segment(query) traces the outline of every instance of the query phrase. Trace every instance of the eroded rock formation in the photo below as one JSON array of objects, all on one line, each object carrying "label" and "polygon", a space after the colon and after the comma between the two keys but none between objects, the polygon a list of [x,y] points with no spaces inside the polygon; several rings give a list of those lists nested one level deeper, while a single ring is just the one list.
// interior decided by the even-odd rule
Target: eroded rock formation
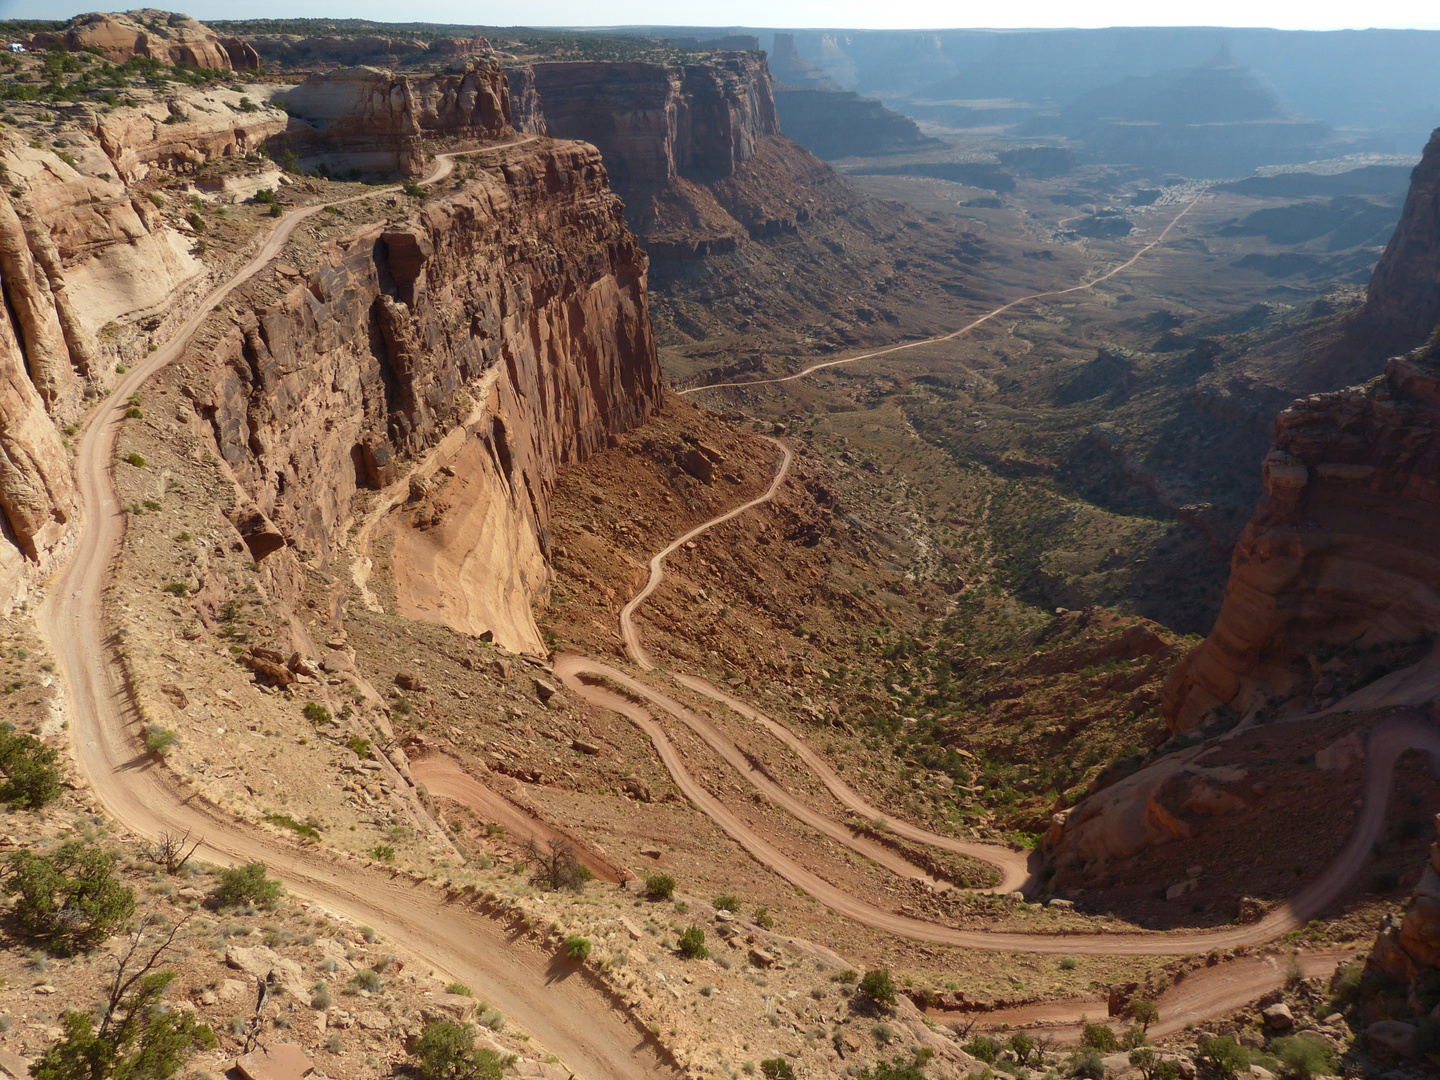
[{"label": "eroded rock formation", "polygon": [[1422,655],[1440,630],[1440,558],[1433,544],[1440,518],[1440,373],[1433,348],[1389,361],[1384,377],[1364,386],[1301,400],[1277,417],[1274,447],[1265,461],[1264,496],[1236,548],[1222,610],[1212,633],[1175,671],[1165,689],[1163,709],[1173,731],[1192,730],[1221,705],[1243,712],[1302,695],[1309,706],[1349,693],[1351,705],[1374,705],[1399,690],[1406,671],[1386,674],[1377,650],[1417,648]]},{"label": "eroded rock formation", "polygon": [[440,61],[446,63],[464,56],[488,56],[494,51],[485,37],[449,37],[430,40],[376,36],[343,37],[307,36],[284,34],[258,34],[247,37],[243,43],[268,64],[283,66],[320,65],[329,64],[348,66],[373,64],[387,66]]},{"label": "eroded rock formation", "polygon": [[[1409,988],[1412,999],[1411,1006],[1417,1012],[1428,1011],[1418,997],[1422,980],[1440,970],[1440,841],[1431,845],[1430,855],[1403,916],[1387,918],[1378,935],[1367,962],[1368,967],[1385,975]],[[1440,834],[1440,816],[1436,816],[1435,827]]]},{"label": "eroded rock formation", "polygon": [[31,44],[42,49],[58,43],[71,51],[94,50],[110,62],[119,64],[138,56],[157,60],[169,64],[224,70],[253,70],[258,64],[252,63],[242,43],[236,41],[236,49],[241,55],[241,63],[233,63],[230,49],[205,25],[186,15],[151,9],[142,9],[124,13],[93,13],[75,16],[61,32],[45,32],[35,35]]},{"label": "eroded rock formation", "polygon": [[487,628],[509,648],[541,649],[529,607],[545,586],[549,499],[556,468],[589,455],[612,435],[642,422],[660,401],[661,384],[648,315],[645,256],[627,229],[596,151],[580,144],[511,150],[501,176],[485,172],[460,190],[429,200],[417,214],[334,242],[304,279],[295,279],[280,300],[236,316],[220,339],[197,342],[184,360],[196,409],[217,449],[266,521],[305,556],[327,560],[334,552],[357,487],[388,485],[400,475],[399,464],[448,436],[462,440],[460,456],[480,486],[463,511],[476,517],[442,546],[412,555],[445,594],[466,600],[446,610],[414,613],[478,633]]},{"label": "eroded rock formation", "polygon": [[333,168],[394,171],[416,176],[427,169],[422,139],[440,133],[467,139],[493,139],[513,129],[506,76],[497,64],[486,60],[469,60],[442,74],[415,78],[368,67],[344,68],[311,77],[280,99],[291,117],[290,125],[274,144],[292,149],[307,166],[323,161]]},{"label": "eroded rock formation", "polygon": [[925,136],[911,118],[885,107],[880,101],[863,97],[857,93],[808,84],[803,86],[777,86],[775,92],[776,104],[787,134],[806,149],[824,159],[893,153],[942,145],[939,140]]}]

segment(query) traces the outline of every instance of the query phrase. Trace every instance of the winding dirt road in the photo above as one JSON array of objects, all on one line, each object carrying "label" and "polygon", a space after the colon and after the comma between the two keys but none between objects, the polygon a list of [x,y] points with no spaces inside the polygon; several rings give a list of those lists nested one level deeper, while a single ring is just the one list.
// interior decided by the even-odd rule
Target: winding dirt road
[{"label": "winding dirt road", "polygon": [[945,334],[880,349],[850,357],[812,364],[793,374],[782,377],[734,382],[713,383],[676,391],[684,395],[710,390],[781,384],[804,378],[818,371],[894,354],[903,351],[952,340],[963,336],[987,322],[1018,306],[1034,300],[1067,295],[1092,289],[1129,268],[1148,252],[1165,241],[1181,219],[1206,196],[1203,192],[1184,206],[1157,236],[1134,253],[1130,258],[1098,277],[1074,286],[1024,295],[995,308],[958,329]]},{"label": "winding dirt road", "polygon": [[[76,762],[106,813],[131,832],[153,840],[168,831],[203,836],[202,859],[231,864],[263,860],[293,894],[367,926],[431,964],[444,977],[463,981],[577,1073],[592,1079],[674,1076],[661,1061],[652,1039],[614,1008],[587,976],[507,931],[499,922],[446,897],[438,888],[283,840],[247,825],[197,797],[141,751],[137,719],[129,705],[123,678],[102,629],[102,595],[125,530],[111,471],[125,401],[154,373],[179,357],[212,309],[277,255],[300,224],[324,208],[319,204],[291,211],[279,220],[253,260],[208,296],[165,345],[122,378],[111,395],[92,412],[76,450],[76,474],[83,516],[71,559],[52,581],[36,620],[56,659],[65,692],[71,742]],[[425,183],[434,184],[451,172],[450,155],[443,155]],[[486,150],[500,149],[533,140],[529,137]]]}]

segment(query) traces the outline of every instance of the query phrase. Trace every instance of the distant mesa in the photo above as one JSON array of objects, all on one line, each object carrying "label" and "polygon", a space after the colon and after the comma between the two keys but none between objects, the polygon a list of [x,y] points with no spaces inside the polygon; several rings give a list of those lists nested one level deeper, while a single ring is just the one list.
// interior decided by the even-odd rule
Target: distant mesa
[{"label": "distant mesa", "polygon": [[797,50],[794,33],[775,32],[774,46],[768,58],[771,74],[776,80],[795,88],[838,90],[843,89],[821,69],[803,58]]},{"label": "distant mesa", "polygon": [[36,33],[28,44],[37,49],[49,48],[58,44],[71,51],[94,50],[112,63],[120,64],[138,56],[170,64],[221,70],[253,70],[258,67],[258,55],[243,40],[236,38],[223,40],[207,26],[186,15],[151,9],[141,9],[124,13],[94,13],[75,16],[61,31]]}]

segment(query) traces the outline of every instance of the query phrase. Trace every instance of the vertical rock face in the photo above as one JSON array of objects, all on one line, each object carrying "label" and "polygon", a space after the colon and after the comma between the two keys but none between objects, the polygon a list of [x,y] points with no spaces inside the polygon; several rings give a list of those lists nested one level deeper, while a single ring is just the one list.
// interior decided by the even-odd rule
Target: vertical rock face
[{"label": "vertical rock face", "polygon": [[506,76],[497,64],[484,60],[470,60],[441,75],[414,78],[367,67],[344,68],[312,77],[279,98],[292,118],[288,129],[273,143],[291,149],[308,164],[322,160],[338,168],[397,170],[411,176],[425,171],[425,155],[420,142],[425,135],[442,133],[468,139],[491,139],[511,131],[511,113]]},{"label": "vertical rock face", "polygon": [[912,119],[885,107],[880,101],[863,97],[852,91],[829,90],[811,85],[800,87],[781,86],[775,90],[775,99],[787,134],[806,149],[824,159],[891,153],[939,145],[939,140],[924,136]]},{"label": "vertical rock face", "polygon": [[479,569],[454,558],[448,572],[486,575],[493,594],[523,612],[491,627],[518,626],[512,647],[538,645],[527,607],[544,585],[548,507],[556,468],[603,447],[607,436],[641,423],[660,402],[661,383],[648,314],[645,256],[627,229],[594,149],[570,144],[508,153],[501,178],[486,173],[454,193],[431,199],[417,215],[333,243],[314,270],[277,302],[237,317],[223,338],[193,347],[185,360],[195,407],[213,434],[216,448],[259,508],[292,545],[311,557],[328,557],[357,487],[386,485],[397,479],[401,459],[422,453],[462,425],[470,460],[489,464],[488,500],[500,499],[499,526],[485,533],[492,554]]},{"label": "vertical rock face", "polygon": [[1440,130],[1435,131],[1426,147],[1419,165],[1413,170],[1410,188],[1399,224],[1372,276],[1364,309],[1351,336],[1352,342],[1378,358],[1407,351],[1425,343],[1440,325]]},{"label": "vertical rock face", "polygon": [[780,133],[765,57],[757,53],[719,53],[705,63],[689,65],[638,63],[545,63],[534,65],[534,81],[551,135],[587,140],[599,146],[616,187],[642,183],[663,184],[679,177],[703,182],[732,175],[737,167],[754,156],[759,138]]},{"label": "vertical rock face", "polygon": [[[1428,348],[1389,362],[1383,377],[1363,386],[1301,400],[1277,418],[1274,445],[1265,462],[1264,496],[1237,545],[1222,610],[1210,636],[1176,668],[1164,691],[1163,710],[1173,731],[1192,730],[1220,705],[1244,711],[1271,701],[1302,695],[1310,705],[1347,693],[1355,708],[1401,702],[1416,668],[1388,674],[1377,651],[1411,645],[1419,658],[1440,630],[1440,552],[1435,543],[1440,518],[1440,355]],[[1350,670],[1339,660],[1353,654],[1360,666]]]}]

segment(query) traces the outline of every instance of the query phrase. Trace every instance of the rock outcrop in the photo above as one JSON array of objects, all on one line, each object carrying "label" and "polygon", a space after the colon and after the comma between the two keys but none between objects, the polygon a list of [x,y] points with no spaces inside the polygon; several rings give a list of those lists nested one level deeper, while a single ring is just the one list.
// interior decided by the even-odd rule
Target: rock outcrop
[{"label": "rock outcrop", "polygon": [[186,15],[150,9],[143,9],[124,13],[93,13],[76,16],[60,32],[43,32],[34,36],[31,44],[39,49],[58,44],[71,51],[91,50],[118,65],[136,57],[150,58],[169,64],[221,70],[253,70],[259,63],[252,63],[242,43],[236,42],[235,48],[241,55],[241,63],[234,64],[230,50],[210,28]]},{"label": "rock outcrop", "polygon": [[511,649],[543,649],[529,610],[546,586],[549,500],[557,467],[587,457],[612,435],[641,423],[660,402],[661,382],[648,313],[645,257],[625,223],[595,149],[576,144],[510,150],[500,173],[485,172],[403,220],[380,223],[328,246],[307,274],[274,301],[240,314],[192,346],[183,361],[195,409],[214,446],[264,518],[302,555],[326,561],[336,551],[356,488],[389,485],[401,474],[400,464],[448,437],[458,441],[455,460],[482,481],[462,512],[477,515],[456,541],[466,547],[412,555],[448,594],[468,597],[462,629],[487,629]]},{"label": "rock outcrop", "polygon": [[[1410,989],[1412,1010],[1422,1013],[1428,1011],[1428,1003],[1418,999],[1423,990],[1422,981],[1440,971],[1440,840],[1432,844],[1429,857],[1403,916],[1387,918],[1377,936],[1366,966],[1385,975]],[[1435,827],[1440,834],[1440,815],[1436,816]]]},{"label": "rock outcrop", "polygon": [[298,87],[277,98],[291,116],[287,130],[273,141],[277,148],[290,148],[307,167],[323,162],[330,168],[391,171],[417,176],[427,168],[422,139],[439,134],[474,140],[494,139],[512,130],[507,78],[499,65],[489,60],[468,60],[442,74],[414,78],[369,67],[344,68],[310,77]]},{"label": "rock outcrop", "polygon": [[1368,355],[1380,358],[1404,352],[1426,343],[1440,325],[1440,129],[1431,137],[1415,170],[1398,226],[1371,277],[1364,308],[1353,329],[1347,347],[1363,349]]},{"label": "rock outcrop", "polygon": [[155,168],[173,171],[199,166],[214,160],[245,156],[266,143],[267,139],[287,129],[286,114],[266,103],[247,113],[238,108],[241,93],[225,90],[192,93],[172,105],[156,102],[111,110],[95,119],[94,135],[122,181],[132,183],[145,178]]},{"label": "rock outcrop", "polygon": [[1440,559],[1432,542],[1440,523],[1440,371],[1434,349],[1426,349],[1389,362],[1383,377],[1363,386],[1301,400],[1277,418],[1274,445],[1264,464],[1264,495],[1233,554],[1231,574],[1220,616],[1211,635],[1176,668],[1164,691],[1163,710],[1173,731],[1191,730],[1222,705],[1243,712],[1302,694],[1310,705],[1347,694],[1353,707],[1396,702],[1405,670],[1388,675],[1377,650],[1425,651],[1440,631]]},{"label": "rock outcrop", "polygon": [[244,39],[244,44],[268,65],[284,67],[380,65],[391,67],[397,65],[447,63],[465,56],[491,56],[493,47],[485,37],[450,37],[427,40],[412,38],[376,36],[341,37],[282,34],[255,34]]}]

